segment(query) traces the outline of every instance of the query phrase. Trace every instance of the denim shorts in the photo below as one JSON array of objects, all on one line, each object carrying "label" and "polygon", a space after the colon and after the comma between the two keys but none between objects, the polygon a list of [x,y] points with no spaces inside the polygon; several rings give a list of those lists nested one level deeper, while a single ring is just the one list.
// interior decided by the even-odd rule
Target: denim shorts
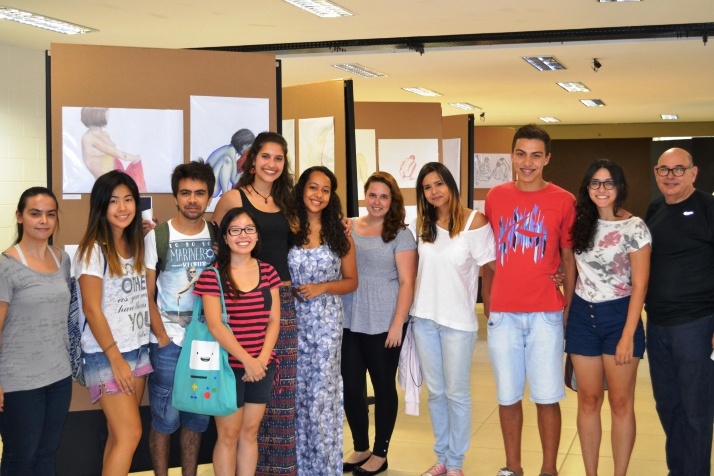
[{"label": "denim shorts", "polygon": [[500,405],[512,405],[522,400],[527,376],[530,392],[530,400],[538,404],[548,404],[557,403],[565,397],[563,370],[564,333],[563,328],[563,311],[522,313],[498,312],[492,311],[487,325],[489,354],[497,385],[497,399]]},{"label": "denim shorts", "polygon": [[[630,296],[600,303],[591,303],[574,294],[571,305],[566,333],[566,352],[579,355],[588,356],[615,355],[617,345],[622,335],[626,320],[630,300]],[[642,321],[640,318],[634,336],[634,357],[642,358],[645,350],[645,335]]]},{"label": "denim shorts", "polygon": [[257,382],[244,382],[242,379],[245,373],[245,369],[241,368],[232,368],[236,379],[237,401],[237,407],[241,409],[246,403],[255,404],[270,404],[273,385],[273,381],[276,373],[276,364],[270,363],[266,372],[266,376]]},{"label": "denim shorts", "polygon": [[[110,363],[104,352],[97,352],[83,355],[83,369],[87,387],[90,393],[92,403],[96,403],[102,395],[102,390],[107,394],[121,393],[117,383],[114,378]],[[134,377],[139,377],[144,376],[152,372],[152,368],[149,357],[149,345],[147,344],[137,349],[121,353],[122,356],[129,365],[133,373]]]},{"label": "denim shorts", "polygon": [[152,427],[159,432],[165,434],[172,434],[181,427],[200,433],[205,432],[208,427],[210,416],[180,411],[172,407],[172,395],[175,371],[178,359],[182,348],[171,341],[166,347],[159,348],[155,343],[150,344],[150,358],[153,371],[148,378],[148,388],[152,421]]}]

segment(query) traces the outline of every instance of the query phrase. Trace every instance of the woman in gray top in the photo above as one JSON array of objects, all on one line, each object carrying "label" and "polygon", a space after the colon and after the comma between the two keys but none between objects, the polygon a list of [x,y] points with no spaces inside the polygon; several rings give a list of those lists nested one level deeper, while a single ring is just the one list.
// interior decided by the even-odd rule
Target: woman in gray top
[{"label": "woman in gray top", "polygon": [[[416,244],[412,234],[405,226],[405,210],[401,192],[394,178],[386,172],[376,172],[369,177],[364,186],[367,215],[352,220],[352,236],[356,245],[359,282],[356,292],[343,297],[345,316],[341,370],[343,379],[345,412],[353,437],[354,451],[343,465],[343,471],[363,476],[381,473],[387,469],[387,451],[397,416],[398,400],[395,380],[405,325],[413,296],[417,259]],[[368,412],[365,391],[367,370],[375,392],[375,439],[372,452],[369,451],[368,426]]]},{"label": "woman in gray top", "polygon": [[2,330],[0,353],[0,435],[2,439],[2,458],[1,475],[55,475],[55,457],[71,398],[71,382],[67,322],[70,299],[70,258],[65,252],[47,243],[58,227],[58,203],[51,191],[43,187],[32,187],[21,194],[16,213],[18,237],[14,245],[0,255],[0,326]]}]

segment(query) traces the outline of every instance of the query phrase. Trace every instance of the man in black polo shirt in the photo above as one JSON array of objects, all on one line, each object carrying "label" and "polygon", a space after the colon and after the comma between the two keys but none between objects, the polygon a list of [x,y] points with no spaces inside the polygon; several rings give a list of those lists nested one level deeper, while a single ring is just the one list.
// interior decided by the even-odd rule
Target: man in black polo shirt
[{"label": "man in black polo shirt", "polygon": [[651,270],[645,308],[647,312],[647,348],[656,408],[666,436],[666,457],[670,476],[698,475],[705,476],[711,473],[712,428],[714,421],[714,362],[710,358],[714,344],[714,197],[693,187],[698,171],[688,151],[674,147],[661,155],[654,170],[658,187],[664,196],[655,200],[650,205],[645,219],[652,235]]}]

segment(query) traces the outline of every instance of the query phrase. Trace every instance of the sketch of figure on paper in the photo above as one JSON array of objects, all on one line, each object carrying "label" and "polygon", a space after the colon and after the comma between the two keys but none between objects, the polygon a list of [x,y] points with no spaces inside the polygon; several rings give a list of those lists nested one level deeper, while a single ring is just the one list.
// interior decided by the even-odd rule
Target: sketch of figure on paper
[{"label": "sketch of figure on paper", "polygon": [[491,188],[499,184],[512,180],[512,165],[510,159],[510,154],[474,154],[474,188]]},{"label": "sketch of figure on paper", "polygon": [[510,164],[508,164],[505,158],[501,157],[498,161],[492,173],[492,177],[496,180],[502,182],[506,182],[510,181],[512,177],[511,168]]},{"label": "sketch of figure on paper", "polygon": [[106,130],[102,129],[107,125],[108,108],[82,107],[80,114],[81,121],[87,128],[81,139],[82,158],[85,164],[95,179],[111,170],[119,170],[125,172],[133,178],[142,194],[146,192],[146,185],[141,157],[137,155],[127,153],[118,149]]},{"label": "sketch of figure on paper", "polygon": [[299,153],[297,158],[299,174],[311,166],[322,165],[334,171],[334,159],[335,155],[334,146],[335,142],[334,131],[334,117],[324,117],[322,118],[315,118],[299,119],[298,124],[298,129],[299,139],[298,141]]},{"label": "sketch of figure on paper", "polygon": [[400,175],[403,179],[408,180],[415,180],[416,162],[416,158],[413,154],[403,160],[400,167]]},{"label": "sketch of figure on paper", "polygon": [[476,173],[474,179],[474,186],[484,183],[490,180],[492,171],[490,164],[489,157],[481,157],[477,156],[476,161],[477,166],[476,169]]},{"label": "sketch of figure on paper", "polygon": [[246,159],[247,154],[255,138],[254,133],[249,130],[244,128],[237,131],[231,138],[230,144],[218,147],[207,157],[206,162],[213,168],[216,179],[216,185],[213,196],[214,198],[231,189],[235,186],[243,172],[242,166]]}]

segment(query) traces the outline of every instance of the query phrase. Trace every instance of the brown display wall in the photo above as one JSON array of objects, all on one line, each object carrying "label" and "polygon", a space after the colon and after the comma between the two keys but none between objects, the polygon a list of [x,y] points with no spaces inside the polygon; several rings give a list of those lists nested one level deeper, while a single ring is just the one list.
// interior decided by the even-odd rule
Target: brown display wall
[{"label": "brown display wall", "polygon": [[[89,208],[89,194],[82,194],[78,200],[63,198],[62,193],[62,106],[183,110],[183,161],[188,163],[190,147],[190,95],[206,96],[256,98],[267,98],[269,102],[269,122],[271,131],[277,129],[277,67],[274,55],[244,53],[52,44],[49,77],[51,91],[48,95],[51,149],[48,155],[51,165],[51,186],[59,200],[62,224],[61,230],[55,235],[55,245],[77,244],[85,231]],[[57,475],[77,476],[101,474],[103,449],[107,436],[104,416],[98,405],[92,405],[87,390],[75,383],[70,413],[67,419],[58,453]],[[141,406],[143,436],[135,455],[131,471],[151,470],[148,447],[148,438],[150,415],[148,405]],[[154,215],[163,221],[175,214],[174,200],[170,193],[152,194]],[[204,437],[199,459],[201,463],[210,462],[215,433],[213,424]],[[177,432],[172,441],[170,466],[180,466]],[[171,170],[166,170],[166,181],[170,180]]]},{"label": "brown display wall", "polygon": [[[510,152],[513,136],[515,132],[515,128],[501,127],[474,127],[474,153],[480,153],[484,154]],[[473,191],[473,200],[485,200],[487,194],[490,189],[484,188],[475,188]],[[469,159],[473,162],[473,156]]]},{"label": "brown display wall", "polygon": [[[438,139],[440,162],[442,154],[442,126],[441,105],[437,103],[396,103],[355,102],[355,129],[375,129],[375,140],[384,139]],[[416,205],[415,189],[402,189],[405,205]],[[379,156],[377,150],[377,169],[379,169]],[[360,206],[364,206],[364,202],[360,201]]]},{"label": "brown display wall", "polygon": [[457,138],[460,139],[460,182],[458,185],[461,198],[461,204],[468,208],[472,208],[472,203],[468,200],[469,176],[473,175],[474,133],[468,129],[473,129],[473,123],[474,115],[468,114],[463,115],[447,116],[442,118],[442,128],[444,140]]},{"label": "brown display wall", "polygon": [[282,107],[283,120],[295,119],[295,142],[290,153],[295,158],[295,162],[291,166],[297,183],[300,160],[299,153],[299,119],[330,117],[334,117],[334,171],[338,185],[337,194],[340,198],[344,213],[347,209],[347,152],[348,134],[352,135],[351,142],[354,143],[354,129],[347,130],[345,100],[351,101],[352,97],[346,98],[346,80],[336,80],[288,87],[283,88]]},{"label": "brown display wall", "polygon": [[644,218],[650,198],[650,181],[653,176],[652,166],[650,162],[650,149],[652,142],[650,138],[641,138],[637,139],[598,139],[576,140],[551,140],[551,160],[544,170],[543,175],[546,180],[551,181],[572,193],[577,197],[578,190],[586,169],[594,160],[606,158],[619,164],[623,169],[628,185],[628,197],[623,206],[632,214]]},{"label": "brown display wall", "polygon": [[[62,126],[61,113],[64,106],[89,106],[94,107],[183,110],[184,162],[189,162],[190,142],[190,95],[227,97],[266,98],[270,101],[270,130],[277,130],[277,95],[276,64],[275,55],[244,53],[95,46],[60,44],[51,44],[51,145],[52,189],[59,198],[62,222],[61,230],[56,234],[56,245],[76,244],[85,231],[89,208],[89,194],[83,194],[81,200],[63,200],[62,195]],[[161,221],[171,217],[175,211],[172,194],[143,194],[153,196],[153,212]],[[166,181],[170,180],[171,170],[166,170]]]}]

